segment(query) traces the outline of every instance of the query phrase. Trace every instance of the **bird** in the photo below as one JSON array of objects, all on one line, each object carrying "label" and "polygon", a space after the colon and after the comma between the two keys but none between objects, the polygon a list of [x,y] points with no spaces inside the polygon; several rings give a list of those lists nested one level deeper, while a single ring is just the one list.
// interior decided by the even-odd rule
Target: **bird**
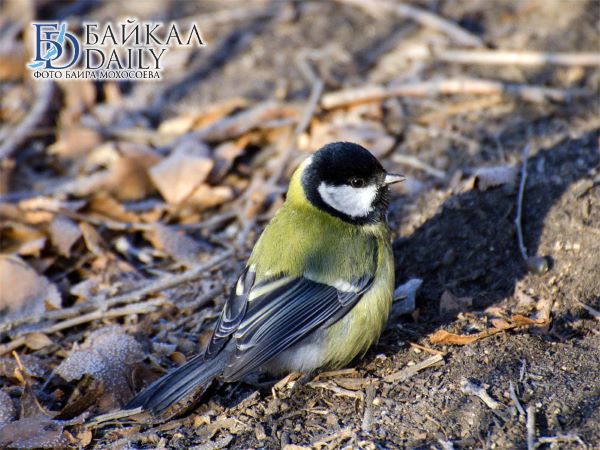
[{"label": "bird", "polygon": [[351,142],[335,142],[326,145],[305,159],[292,175],[285,201],[257,240],[250,256],[230,292],[205,350],[145,388],[124,407],[125,412],[148,412],[157,416],[199,391],[203,392],[212,381],[236,382],[259,372],[281,375],[297,372],[308,374],[345,367],[358,357],[362,357],[383,332],[391,308],[394,285],[394,261],[390,241],[390,233],[386,220],[390,194],[389,185],[405,180],[402,175],[386,172],[379,161],[364,147]]}]

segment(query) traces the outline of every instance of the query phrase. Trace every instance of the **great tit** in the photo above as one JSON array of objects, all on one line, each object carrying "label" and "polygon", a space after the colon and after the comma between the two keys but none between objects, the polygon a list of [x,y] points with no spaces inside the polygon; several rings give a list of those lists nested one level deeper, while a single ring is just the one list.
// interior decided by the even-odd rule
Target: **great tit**
[{"label": "great tit", "polygon": [[158,415],[207,386],[215,377],[231,383],[259,371],[277,374],[337,369],[345,366],[358,356],[362,356],[382,333],[391,307],[394,284],[394,264],[386,218],[389,195],[389,185],[404,180],[403,176],[386,172],[376,158],[364,148],[354,143],[336,142],[325,146],[306,159],[293,174],[285,202],[264,230],[223,308],[205,352],[157,380],[130,401],[124,410],[147,411]]}]

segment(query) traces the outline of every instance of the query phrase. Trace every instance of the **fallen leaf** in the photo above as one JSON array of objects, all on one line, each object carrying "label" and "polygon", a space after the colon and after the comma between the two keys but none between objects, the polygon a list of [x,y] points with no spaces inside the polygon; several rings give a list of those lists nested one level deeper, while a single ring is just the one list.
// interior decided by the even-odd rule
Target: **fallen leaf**
[{"label": "fallen leaf", "polygon": [[82,233],[86,246],[90,252],[99,257],[103,257],[106,255],[104,250],[105,246],[102,238],[92,225],[86,222],[82,222],[78,225]]},{"label": "fallen leaf", "polygon": [[40,275],[19,257],[11,255],[0,255],[0,291],[0,312],[7,312],[0,320],[0,323],[27,315],[41,315],[46,309],[46,303],[55,308],[59,308],[61,304],[61,298],[57,288],[44,277]]},{"label": "fallen leaf", "polygon": [[[25,370],[27,375],[39,378],[45,377],[50,370],[45,361],[33,355],[20,355],[19,357]],[[15,371],[18,367],[16,360],[12,357],[0,357],[0,377],[13,378]]]},{"label": "fallen leaf", "polygon": [[62,210],[77,211],[83,207],[86,202],[82,200],[72,201],[64,201],[54,198],[39,196],[24,200],[19,202],[19,209],[23,212],[24,220],[29,224],[34,224],[48,223],[54,218],[55,214]]},{"label": "fallen leaf", "polygon": [[147,233],[149,239],[156,248],[170,255],[177,261],[185,264],[191,266],[198,262],[199,255],[203,247],[201,243],[181,232],[177,231],[170,227],[159,224],[155,224],[153,232]]},{"label": "fallen leaf", "polygon": [[106,180],[106,189],[120,200],[137,200],[145,198],[155,192],[155,187],[148,172],[149,169],[160,161],[160,156],[149,148],[140,144],[126,143],[119,143],[117,147],[120,153],[120,157],[111,163],[109,170],[109,174]]},{"label": "fallen leaf", "polygon": [[43,415],[40,414],[35,416],[24,418],[9,423],[0,428],[0,448],[19,448],[23,449],[38,448],[61,448],[67,445],[68,441],[63,435],[63,427],[61,423]]},{"label": "fallen leaf", "polygon": [[0,389],[0,429],[6,424],[16,419],[16,409],[14,404],[10,397],[7,393]]},{"label": "fallen leaf", "polygon": [[494,167],[478,168],[474,174],[474,187],[481,191],[485,191],[491,188],[510,183],[514,183],[516,180],[518,171],[515,166],[498,166]]},{"label": "fallen leaf", "polygon": [[430,342],[436,344],[441,344],[448,345],[446,344],[457,345],[466,345],[477,341],[482,338],[480,335],[481,333],[473,335],[459,335],[442,330],[439,330],[429,337]]},{"label": "fallen leaf", "polygon": [[164,199],[171,204],[178,204],[185,200],[205,181],[212,169],[214,164],[213,160],[208,155],[209,153],[207,148],[200,140],[193,143],[188,143],[175,149],[170,156],[164,159],[150,169],[150,177]]},{"label": "fallen leaf", "polygon": [[4,82],[22,79],[26,72],[27,53],[22,42],[4,37],[0,46],[0,81]]},{"label": "fallen leaf", "polygon": [[331,142],[340,141],[349,141],[354,142],[370,150],[377,158],[381,158],[390,152],[393,148],[396,142],[393,136],[388,135],[382,124],[378,122],[362,120],[360,122],[341,119],[339,121],[331,123],[321,122],[315,123],[311,129],[310,139],[305,144],[304,150],[313,151]]},{"label": "fallen leaf", "polygon": [[43,233],[36,228],[19,222],[11,221],[4,221],[0,226],[0,240],[2,243],[2,249],[4,253],[12,253],[24,256],[32,255],[38,257],[40,252],[44,247],[47,239]]},{"label": "fallen leaf", "polygon": [[429,336],[430,342],[439,344],[452,345],[467,345],[501,332],[524,326],[542,326],[548,324],[550,321],[531,319],[521,315],[513,315],[510,319],[510,321],[495,322],[502,327],[496,327],[471,335],[460,335],[448,332],[444,330],[440,330]]},{"label": "fallen leaf", "polygon": [[26,335],[25,341],[25,345],[32,350],[38,350],[53,344],[52,340],[45,334],[38,332],[34,332]]},{"label": "fallen leaf", "polygon": [[195,132],[196,137],[208,142],[220,142],[239,137],[253,129],[264,127],[267,121],[279,119],[289,119],[295,122],[300,116],[300,111],[297,107],[280,103],[272,100],[268,100],[232,116],[226,117],[216,122],[202,128]]},{"label": "fallen leaf", "polygon": [[234,197],[234,192],[232,188],[228,186],[216,186],[214,187],[204,184],[193,191],[186,201],[186,203],[197,208],[199,210],[203,210],[213,208],[233,199]]},{"label": "fallen leaf", "polygon": [[74,348],[67,358],[56,368],[56,373],[67,381],[78,380],[87,374],[98,380],[103,382],[106,393],[109,397],[109,401],[105,403],[105,407],[114,406],[121,406],[132,394],[128,379],[129,374],[133,365],[141,361],[145,356],[141,344],[128,334],[119,326],[110,326],[92,332],[82,345]]},{"label": "fallen leaf", "polygon": [[457,312],[462,312],[472,307],[473,300],[472,297],[458,297],[453,294],[450,291],[446,290],[442,293],[440,300],[440,314],[444,315],[449,314],[455,315]]},{"label": "fallen leaf", "polygon": [[100,133],[93,129],[80,126],[74,126],[72,127],[60,127],[58,131],[58,136],[56,142],[47,147],[48,154],[56,155],[66,159],[75,159],[86,154],[102,142],[102,137]]},{"label": "fallen leaf", "polygon": [[57,248],[59,254],[66,257],[70,257],[72,246],[81,238],[82,233],[77,224],[70,219],[62,215],[56,215],[50,223],[48,230],[52,244]]}]

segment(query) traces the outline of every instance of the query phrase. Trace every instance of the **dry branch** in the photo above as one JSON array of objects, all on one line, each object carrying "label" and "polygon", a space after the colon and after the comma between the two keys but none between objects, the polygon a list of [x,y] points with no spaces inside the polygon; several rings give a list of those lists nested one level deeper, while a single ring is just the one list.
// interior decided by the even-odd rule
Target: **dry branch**
[{"label": "dry branch", "polygon": [[362,87],[345,89],[323,95],[321,105],[326,109],[332,109],[357,104],[378,101],[393,97],[430,97],[442,95],[462,94],[483,95],[504,95],[513,96],[525,101],[536,103],[541,103],[549,99],[558,102],[570,101],[573,97],[589,95],[587,91],[580,89],[567,90],[530,85],[509,83],[499,81],[473,78],[450,78],[444,79],[401,84],[393,86],[368,85]]},{"label": "dry branch", "polygon": [[595,52],[567,53],[560,53],[529,51],[494,50],[472,49],[453,49],[443,48],[437,49],[426,46],[415,46],[402,51],[402,56],[415,59],[433,59],[453,63],[468,64],[522,66],[556,65],[563,66],[590,66],[595,67],[600,66],[600,54]]},{"label": "dry branch", "polygon": [[44,117],[45,113],[49,106],[54,93],[54,84],[50,81],[39,81],[35,82],[36,100],[28,114],[14,130],[12,134],[0,145],[0,160],[9,157],[19,146],[23,144],[39,123]]},{"label": "dry branch", "polygon": [[[48,320],[59,320],[68,319],[84,313],[96,310],[106,310],[111,307],[121,304],[127,304],[135,302],[150,294],[171,288],[180,284],[194,280],[200,277],[205,273],[221,264],[232,255],[232,250],[227,250],[212,258],[206,262],[198,265],[180,274],[168,275],[152,281],[145,286],[127,293],[106,300],[103,296],[94,297],[80,304],[70,307],[47,312],[41,317],[37,315],[24,317],[7,322],[0,326],[0,331],[7,331],[21,324],[39,321],[43,319]],[[25,330],[17,334],[26,334],[28,330]]]},{"label": "dry branch", "polygon": [[502,404],[492,398],[484,388],[476,384],[465,378],[461,379],[461,391],[466,394],[476,396],[482,400],[490,409],[495,410],[501,408]]},{"label": "dry branch", "polygon": [[527,450],[534,450],[536,446],[535,443],[535,406],[531,404],[527,406],[526,414],[527,418],[526,420],[527,438]]},{"label": "dry branch", "polygon": [[467,46],[482,47],[483,41],[478,37],[450,21],[435,14],[405,3],[395,3],[384,0],[371,0],[367,1],[359,0],[336,0],[340,2],[357,6],[364,9],[369,13],[377,17],[384,16],[391,13],[401,17],[413,20],[423,26],[434,29],[443,33],[458,43]]},{"label": "dry branch", "polygon": [[384,379],[384,381],[389,382],[399,381],[401,382],[406,380],[410,378],[415,375],[422,370],[432,366],[444,360],[444,356],[440,354],[436,354],[412,366],[409,366],[401,370],[388,375]]},{"label": "dry branch", "polygon": [[529,150],[529,145],[526,145],[523,150],[522,155],[522,161],[521,178],[517,198],[517,211],[515,219],[516,232],[519,250],[523,259],[528,260],[527,250],[524,244],[522,229],[522,217],[523,201],[527,175],[527,161]]}]

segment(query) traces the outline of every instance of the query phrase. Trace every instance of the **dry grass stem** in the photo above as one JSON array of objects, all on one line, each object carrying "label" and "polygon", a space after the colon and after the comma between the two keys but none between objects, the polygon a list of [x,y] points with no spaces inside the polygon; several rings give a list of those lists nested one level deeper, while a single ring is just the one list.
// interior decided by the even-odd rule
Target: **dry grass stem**
[{"label": "dry grass stem", "polygon": [[579,89],[572,89],[566,90],[532,85],[509,83],[493,80],[474,78],[449,78],[445,79],[406,83],[390,86],[371,85],[345,89],[329,93],[322,96],[321,105],[326,109],[332,109],[357,104],[383,100],[394,97],[433,97],[441,95],[467,94],[476,95],[505,95],[515,97],[533,103],[541,103],[551,100],[559,102],[568,101],[575,97],[589,95],[587,91]]},{"label": "dry grass stem", "polygon": [[482,400],[490,409],[495,410],[500,409],[503,405],[491,397],[484,388],[465,378],[461,379],[461,385],[460,387],[462,392],[468,395],[472,395],[476,396]]},{"label": "dry grass stem", "polygon": [[49,81],[34,81],[34,89],[36,93],[36,100],[32,107],[26,116],[17,127],[13,130],[12,134],[8,136],[0,146],[0,160],[4,159],[10,156],[18,147],[24,143],[37,126],[44,118],[44,116],[49,107],[55,91],[53,82]]},{"label": "dry grass stem", "polygon": [[444,361],[444,356],[441,354],[436,354],[412,366],[409,366],[401,370],[388,375],[384,379],[384,381],[389,382],[402,382],[412,377],[422,370],[430,367]]},{"label": "dry grass stem", "polygon": [[405,3],[397,3],[385,0],[371,0],[367,2],[359,0],[337,0],[343,3],[354,5],[364,9],[378,17],[391,13],[401,17],[410,19],[425,27],[432,28],[445,34],[457,43],[468,46],[479,47],[483,45],[483,41],[478,37],[450,21],[440,16],[433,13]]}]

